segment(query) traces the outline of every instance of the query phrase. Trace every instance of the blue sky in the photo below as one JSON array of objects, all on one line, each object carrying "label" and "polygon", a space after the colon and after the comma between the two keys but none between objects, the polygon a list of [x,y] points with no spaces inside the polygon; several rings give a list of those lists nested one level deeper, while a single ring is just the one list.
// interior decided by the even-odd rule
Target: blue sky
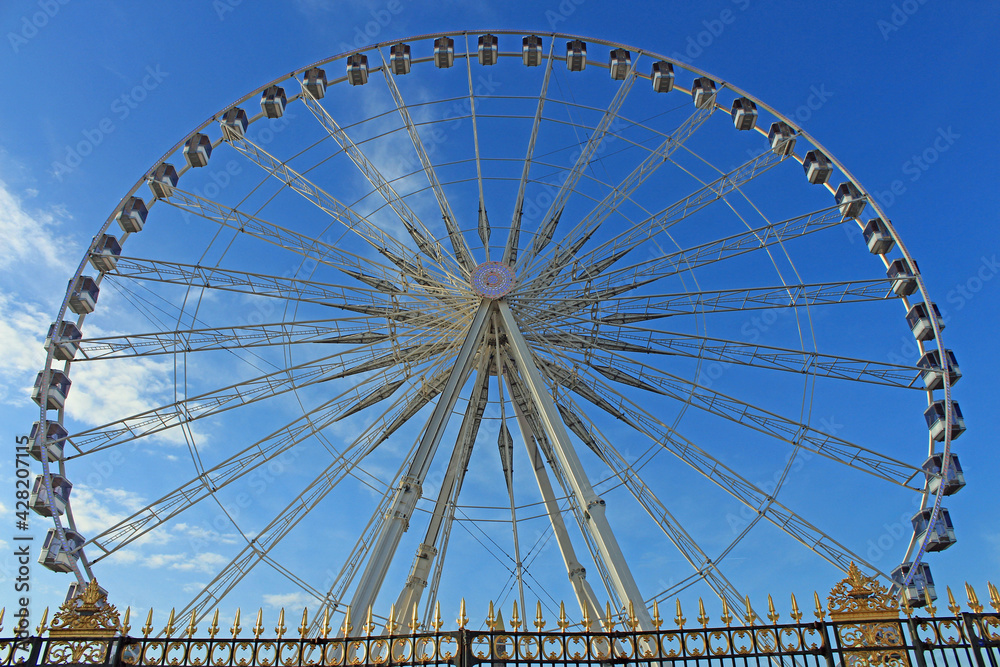
[{"label": "blue sky", "polygon": [[[878,200],[918,262],[928,289],[946,316],[945,342],[957,355],[965,375],[954,391],[970,429],[956,445],[969,485],[946,503],[956,524],[958,545],[929,559],[939,585],[972,582],[982,594],[1000,570],[1000,536],[994,515],[993,478],[1000,462],[989,433],[997,433],[995,374],[1000,367],[990,332],[996,327],[1000,241],[996,225],[1000,199],[989,157],[1000,145],[994,116],[1000,97],[990,67],[996,62],[1000,7],[991,3],[899,2],[804,3],[724,0],[697,3],[606,3],[595,0],[483,3],[376,0],[343,4],[325,0],[254,3],[247,0],[185,0],[171,5],[93,0],[7,1],[0,10],[0,61],[9,96],[0,110],[0,220],[7,246],[0,256],[1,339],[9,346],[0,360],[0,415],[8,445],[38,417],[27,391],[42,362],[41,341],[88,241],[137,179],[196,126],[243,95],[293,70],[359,46],[440,31],[507,29],[544,35],[554,30],[629,44],[681,60],[740,87],[791,118],[838,158]],[[857,552],[885,563],[902,553],[901,519],[912,510],[905,497],[823,462],[805,461],[801,478],[786,489],[801,510]],[[99,575],[120,607],[181,606],[190,598],[189,589],[225,560],[238,539],[222,530],[204,550],[194,521],[152,539]],[[803,549],[794,551],[764,528],[731,558],[727,575],[761,607],[765,594],[826,592],[838,577],[831,567]],[[909,402],[905,416],[877,390],[838,385],[815,390],[812,420],[845,425],[854,440],[888,452],[922,429],[921,396]],[[173,471],[170,460],[132,453],[125,462],[95,463],[74,479],[74,500],[93,509],[86,519],[99,523],[134,505]],[[824,339],[845,355],[856,349],[871,358],[912,364],[912,343],[901,316],[869,321],[861,306],[814,321]],[[131,383],[113,371],[91,371],[92,386],[109,383],[103,391],[86,392],[78,409],[110,418],[141,404],[136,392],[173,375],[168,360],[145,363]],[[278,556],[320,587],[326,569],[340,567],[332,546],[355,541],[352,523],[318,522]],[[704,482],[686,478],[666,486],[661,497],[715,547],[744,520],[737,511],[703,505]],[[650,594],[685,576],[676,554],[643,542],[630,514],[620,516],[625,543],[636,556],[640,587]],[[0,605],[13,606],[13,455],[0,464],[4,526],[0,531]],[[230,605],[298,608],[307,598],[275,576]],[[823,274],[868,258],[859,241],[840,237],[838,246],[854,253],[844,259],[815,245],[799,261]],[[68,579],[32,566],[32,614],[60,601]],[[288,461],[290,481],[309,477],[324,445],[316,443]],[[476,575],[476,557],[455,551],[458,579],[441,590],[452,595]],[[731,452],[733,462],[757,481],[768,478],[775,463]],[[371,111],[345,98],[332,103],[348,119]],[[723,437],[731,432],[686,415],[695,431]],[[379,462],[373,473],[390,475],[401,449]],[[99,326],[115,332],[131,324],[106,313]],[[680,595],[688,610],[707,589],[695,587]],[[913,439],[911,462],[922,462],[926,437]],[[164,243],[200,241],[199,232],[183,227],[185,235]],[[271,501],[259,500],[247,514],[272,512]],[[33,532],[40,540],[46,520],[32,515]],[[280,483],[261,480],[278,503]],[[740,148],[730,159],[729,167],[749,158]],[[607,49],[595,49],[591,57],[602,60]]]}]

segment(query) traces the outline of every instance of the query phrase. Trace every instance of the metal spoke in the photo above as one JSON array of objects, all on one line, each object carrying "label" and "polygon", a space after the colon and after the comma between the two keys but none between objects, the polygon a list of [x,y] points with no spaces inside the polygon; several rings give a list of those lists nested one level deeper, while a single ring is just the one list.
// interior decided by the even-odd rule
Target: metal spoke
[{"label": "metal spoke", "polygon": [[379,50],[383,64],[382,71],[395,104],[430,184],[436,199],[455,253],[455,257],[468,274],[472,272],[476,265],[465,239],[459,227],[421,139],[407,107],[396,84],[394,77]]}]

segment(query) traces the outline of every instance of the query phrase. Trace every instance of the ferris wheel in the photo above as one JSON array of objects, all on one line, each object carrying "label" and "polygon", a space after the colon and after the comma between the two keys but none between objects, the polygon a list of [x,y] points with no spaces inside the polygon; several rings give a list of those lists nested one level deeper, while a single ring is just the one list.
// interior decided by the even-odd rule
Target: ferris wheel
[{"label": "ferris wheel", "polygon": [[[329,58],[255,89],[186,135],[142,176],[99,230],[74,275],[46,340],[47,358],[32,395],[41,408],[30,451],[42,464],[29,504],[53,522],[38,560],[76,582],[113,580],[118,568],[159,566],[179,593],[181,612],[202,615],[244,590],[290,590],[336,611],[429,608],[464,587],[494,598],[549,605],[564,596],[593,618],[631,606],[643,627],[651,624],[648,608],[696,584],[742,609],[734,563],[787,549],[804,568],[858,566],[891,582],[915,606],[935,595],[925,554],[952,546],[956,535],[943,500],[965,484],[951,444],[966,428],[950,388],[961,376],[956,357],[942,342],[943,321],[896,230],[856,178],[796,123],[735,85],[654,52],[597,39],[498,31],[424,35]],[[904,539],[873,552],[853,523],[890,521],[909,513]],[[892,357],[901,335],[916,342],[915,359]],[[875,498],[897,498],[898,507],[870,507]]]}]

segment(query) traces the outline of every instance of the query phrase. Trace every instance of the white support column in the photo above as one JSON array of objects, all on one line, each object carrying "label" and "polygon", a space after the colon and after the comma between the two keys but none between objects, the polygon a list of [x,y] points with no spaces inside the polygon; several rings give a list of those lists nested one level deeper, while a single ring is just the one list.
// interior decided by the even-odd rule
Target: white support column
[{"label": "white support column", "polygon": [[594,491],[573,446],[553,400],[547,391],[532,355],[507,303],[500,300],[497,305],[510,346],[532,398],[539,411],[538,417],[573,490],[585,511],[584,515],[589,524],[599,550],[609,569],[613,584],[622,602],[626,604],[631,601],[641,629],[652,630],[652,621],[641,595],[605,515],[605,503]]},{"label": "white support column", "polygon": [[373,605],[403,533],[407,530],[410,517],[421,494],[421,485],[426,476],[430,463],[444,433],[462,387],[473,363],[481,341],[489,327],[489,315],[493,302],[485,299],[475,314],[466,338],[459,352],[451,373],[429,420],[418,448],[387,513],[387,520],[363,572],[351,602],[351,607],[359,619]]}]

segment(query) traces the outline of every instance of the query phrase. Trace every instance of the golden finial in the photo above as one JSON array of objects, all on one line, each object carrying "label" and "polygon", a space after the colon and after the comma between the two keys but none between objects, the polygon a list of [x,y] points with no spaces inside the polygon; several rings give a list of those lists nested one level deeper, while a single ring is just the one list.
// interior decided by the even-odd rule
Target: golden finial
[{"label": "golden finial", "polygon": [[320,630],[320,638],[325,639],[327,638],[331,629],[329,623],[329,607],[325,605],[324,609],[323,620]]},{"label": "golden finial", "polygon": [[495,630],[502,632],[504,631],[504,621],[502,617],[502,610],[498,609],[495,622]]},{"label": "golden finial", "polygon": [[995,585],[990,582],[987,583],[990,597],[990,603],[994,610],[1000,613],[1000,592]]},{"label": "golden finial", "polygon": [[362,627],[362,629],[366,636],[370,636],[374,633],[375,627],[373,620],[373,609],[371,605],[369,605],[366,615],[365,622]]},{"label": "golden finial", "polygon": [[197,619],[196,615],[197,611],[193,609],[190,617],[188,626],[186,630],[186,633],[189,639],[192,638],[197,631],[196,623]]},{"label": "golden finial", "polygon": [[395,604],[393,602],[390,607],[389,615],[388,616],[385,627],[386,633],[391,636],[399,626],[396,622]]},{"label": "golden finial", "polygon": [[936,615],[936,608],[933,604],[929,589],[925,587],[924,590],[924,595],[926,604],[925,608],[932,618]]},{"label": "golden finial", "polygon": [[958,605],[950,588],[950,586],[946,587],[949,603],[948,608],[956,617],[961,611],[961,607]]},{"label": "golden finial", "polygon": [[632,600],[629,600],[627,607],[628,619],[628,623],[631,629],[635,631],[639,629],[639,622],[635,613],[634,606]]},{"label": "golden finial", "polygon": [[589,614],[589,605],[584,604],[582,624],[586,631],[590,631],[592,623]]},{"label": "golden finial", "polygon": [[305,606],[303,609],[301,624],[298,629],[300,633],[300,638],[305,639],[307,635],[309,630],[308,621],[308,611]]},{"label": "golden finial", "polygon": [[262,618],[262,609],[263,608],[259,607],[258,612],[253,630],[254,635],[255,639],[259,639],[260,636],[263,632],[264,628]]},{"label": "golden finial", "polygon": [[707,628],[707,625],[710,619],[706,614],[703,601],[700,596],[698,601],[699,607],[699,615],[697,618],[698,622],[702,625],[703,628]]},{"label": "golden finial", "polygon": [[456,619],[460,630],[465,628],[468,621],[466,613],[466,602],[464,596],[461,600],[460,605],[459,617]]},{"label": "golden finial", "polygon": [[351,607],[347,606],[345,610],[345,618],[342,627],[345,639],[349,637],[353,627],[351,623]]},{"label": "golden finial", "polygon": [[439,631],[443,624],[441,615],[440,600],[436,601],[434,618],[431,624],[431,626],[435,631]]},{"label": "golden finial", "polygon": [[149,636],[153,629],[152,623],[152,619],[153,611],[151,607],[148,611],[146,622],[142,629],[144,639]]},{"label": "golden finial", "polygon": [[730,613],[727,600],[725,597],[722,597],[722,607],[723,613],[721,619],[725,624],[727,628],[729,627],[734,618]]},{"label": "golden finial", "polygon": [[218,625],[219,614],[219,610],[220,609],[216,608],[213,617],[212,623],[208,631],[211,639],[213,639],[218,633],[220,629]]},{"label": "golden finial", "polygon": [[418,602],[414,601],[412,608],[411,620],[408,627],[410,628],[411,632],[415,634],[419,630],[420,626],[418,615],[418,608],[417,603]]},{"label": "golden finial", "polygon": [[539,632],[543,630],[546,624],[542,614],[542,607],[540,601],[536,601],[536,618],[534,622],[534,626]]},{"label": "golden finial", "polygon": [[564,602],[562,600],[560,603],[559,619],[557,625],[561,631],[565,632],[569,625],[566,615]]},{"label": "golden finial", "polygon": [[[131,629],[130,622],[130,606],[128,606],[125,611],[123,619],[120,626],[120,631],[123,636],[127,636],[130,629]],[[2,614],[0,614],[0,619],[2,619]]]},{"label": "golden finial", "polygon": [[172,608],[168,616],[167,624],[163,631],[165,638],[170,639],[174,631],[175,610],[176,609]]},{"label": "golden finial", "polygon": [[238,607],[236,611],[233,624],[230,629],[232,634],[233,640],[237,638],[242,629],[240,625],[241,609]]},{"label": "golden finial", "polygon": [[5,611],[5,608],[0,608],[0,633],[2,633],[3,627],[3,619]]},{"label": "golden finial", "polygon": [[510,627],[516,632],[520,629],[521,625],[521,619],[519,615],[519,612],[517,600],[513,601],[513,608],[511,620],[509,622]]},{"label": "golden finial", "polygon": [[676,599],[676,610],[675,623],[677,624],[678,628],[683,629],[686,619],[682,613],[681,602],[678,596]]},{"label": "golden finial", "polygon": [[909,618],[912,616],[913,610],[909,602],[909,596],[904,592],[901,597],[900,604],[902,610],[905,615]]},{"label": "golden finial", "polygon": [[814,591],[814,595],[815,607],[814,613],[818,621],[823,621],[826,613],[821,604],[820,599],[817,592]]},{"label": "golden finial", "polygon": [[746,608],[745,619],[747,625],[751,626],[755,624],[757,616],[752,607],[749,596],[745,596],[745,604]]},{"label": "golden finial", "polygon": [[275,632],[278,639],[280,640],[287,631],[285,624],[285,612],[283,606],[279,612],[278,624],[275,628]]},{"label": "golden finial", "polygon": [[767,617],[770,620],[772,624],[776,624],[780,617],[778,613],[776,612],[773,601],[772,596],[768,593],[768,603],[769,611]]},{"label": "golden finial", "polygon": [[613,618],[610,606],[609,600],[606,604],[606,613],[605,617],[606,619],[604,624],[607,631],[613,631],[616,624]]},{"label": "golden finial", "polygon": [[983,612],[983,605],[979,602],[978,597],[974,590],[967,581],[965,585],[970,608],[973,612],[978,614]]},{"label": "golden finial", "polygon": [[496,619],[493,600],[492,599],[489,603],[488,613],[486,619],[486,624],[489,629],[494,630],[495,628],[495,621]]},{"label": "golden finial", "polygon": [[652,621],[653,623],[654,629],[659,630],[662,624],[662,619],[659,612],[658,605],[658,601],[654,600],[653,607],[653,617]]},{"label": "golden finial", "polygon": [[792,612],[790,613],[792,619],[796,624],[800,623],[803,615],[801,611],[799,610],[796,597],[792,592],[791,597]]},{"label": "golden finial", "polygon": [[46,606],[43,611],[41,620],[39,624],[36,628],[36,635],[41,636],[47,629],[47,625],[48,607]]}]

